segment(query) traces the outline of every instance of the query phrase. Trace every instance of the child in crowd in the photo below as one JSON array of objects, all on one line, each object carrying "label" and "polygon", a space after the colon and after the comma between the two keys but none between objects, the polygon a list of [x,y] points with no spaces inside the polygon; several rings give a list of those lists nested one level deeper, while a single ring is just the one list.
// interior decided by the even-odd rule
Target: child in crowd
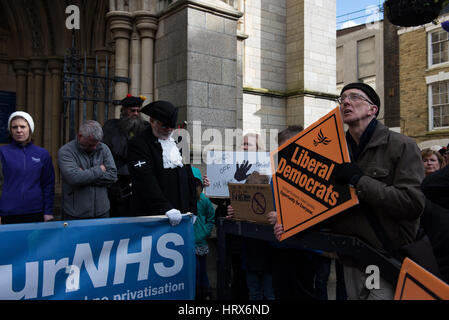
[{"label": "child in crowd", "polygon": [[215,221],[215,210],[210,200],[203,194],[203,182],[200,170],[198,168],[192,167],[193,174],[195,178],[196,189],[197,193],[197,209],[198,211],[197,218],[194,225],[195,249],[196,257],[196,299],[201,300],[211,299],[211,293],[207,270],[207,254],[209,253],[209,249],[207,239],[211,234]]}]

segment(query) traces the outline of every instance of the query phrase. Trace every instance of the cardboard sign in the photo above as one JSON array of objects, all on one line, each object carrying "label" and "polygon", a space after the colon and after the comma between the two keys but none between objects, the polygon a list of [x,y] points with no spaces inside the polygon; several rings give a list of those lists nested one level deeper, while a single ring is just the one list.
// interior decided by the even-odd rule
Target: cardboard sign
[{"label": "cardboard sign", "polygon": [[394,299],[397,300],[449,300],[449,285],[444,282],[408,258],[406,258],[403,263],[396,288]]},{"label": "cardboard sign", "polygon": [[269,212],[274,210],[274,206],[271,185],[267,184],[240,184],[228,183],[231,205],[234,208],[235,212],[234,218],[236,219],[268,224],[268,221],[266,215]]},{"label": "cardboard sign", "polygon": [[267,152],[245,152],[241,151],[237,152],[229,151],[209,151],[207,154],[207,175],[211,185],[205,189],[205,195],[209,197],[221,197],[225,198],[229,197],[228,183],[245,183],[246,179],[245,178],[255,171],[259,172],[262,175],[266,175],[271,176],[270,154]]},{"label": "cardboard sign", "polygon": [[345,162],[351,162],[347,146],[339,108],[338,107],[314,123],[271,153],[271,160],[273,171],[274,194],[278,213],[278,223],[283,224],[284,232],[281,241],[357,204],[358,200],[354,188],[344,185],[339,185],[335,183],[333,175],[336,165]]}]

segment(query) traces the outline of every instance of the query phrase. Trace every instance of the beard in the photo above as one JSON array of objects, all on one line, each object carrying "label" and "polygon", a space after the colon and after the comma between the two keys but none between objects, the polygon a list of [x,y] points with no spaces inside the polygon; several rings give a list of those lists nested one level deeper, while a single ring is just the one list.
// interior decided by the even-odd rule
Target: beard
[{"label": "beard", "polygon": [[135,136],[136,135],[139,134],[146,129],[146,121],[145,121],[139,116],[137,117],[124,117],[120,119],[119,125],[122,131],[127,134],[128,136],[130,132],[133,132]]}]

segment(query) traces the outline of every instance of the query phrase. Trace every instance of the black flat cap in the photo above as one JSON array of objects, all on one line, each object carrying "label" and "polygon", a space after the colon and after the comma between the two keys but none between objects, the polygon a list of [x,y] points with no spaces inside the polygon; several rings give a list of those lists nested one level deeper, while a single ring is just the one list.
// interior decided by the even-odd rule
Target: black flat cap
[{"label": "black flat cap", "polygon": [[343,93],[343,92],[349,89],[358,89],[364,92],[372,103],[378,107],[378,109],[376,113],[376,117],[378,116],[380,109],[381,102],[379,97],[375,90],[370,86],[364,83],[360,82],[355,82],[347,85],[341,90],[340,97]]},{"label": "black flat cap", "polygon": [[137,97],[128,94],[121,102],[120,104],[124,107],[132,107],[136,106],[140,107],[144,101],[143,96]]},{"label": "black flat cap", "polygon": [[141,109],[141,112],[149,116],[154,119],[161,121],[163,125],[171,128],[175,128],[177,123],[178,108],[171,103],[167,101],[158,100],[150,103]]}]

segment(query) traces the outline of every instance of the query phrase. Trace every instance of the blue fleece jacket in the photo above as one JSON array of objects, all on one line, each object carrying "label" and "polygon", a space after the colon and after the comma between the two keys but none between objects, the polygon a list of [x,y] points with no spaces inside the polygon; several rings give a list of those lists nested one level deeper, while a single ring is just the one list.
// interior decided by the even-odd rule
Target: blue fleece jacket
[{"label": "blue fleece jacket", "polygon": [[0,200],[0,216],[38,213],[43,212],[44,214],[53,215],[54,191],[55,178],[54,169],[51,158],[48,151],[31,143],[24,146],[11,142],[13,143],[0,147],[0,158],[3,168],[4,180],[3,191]]}]

